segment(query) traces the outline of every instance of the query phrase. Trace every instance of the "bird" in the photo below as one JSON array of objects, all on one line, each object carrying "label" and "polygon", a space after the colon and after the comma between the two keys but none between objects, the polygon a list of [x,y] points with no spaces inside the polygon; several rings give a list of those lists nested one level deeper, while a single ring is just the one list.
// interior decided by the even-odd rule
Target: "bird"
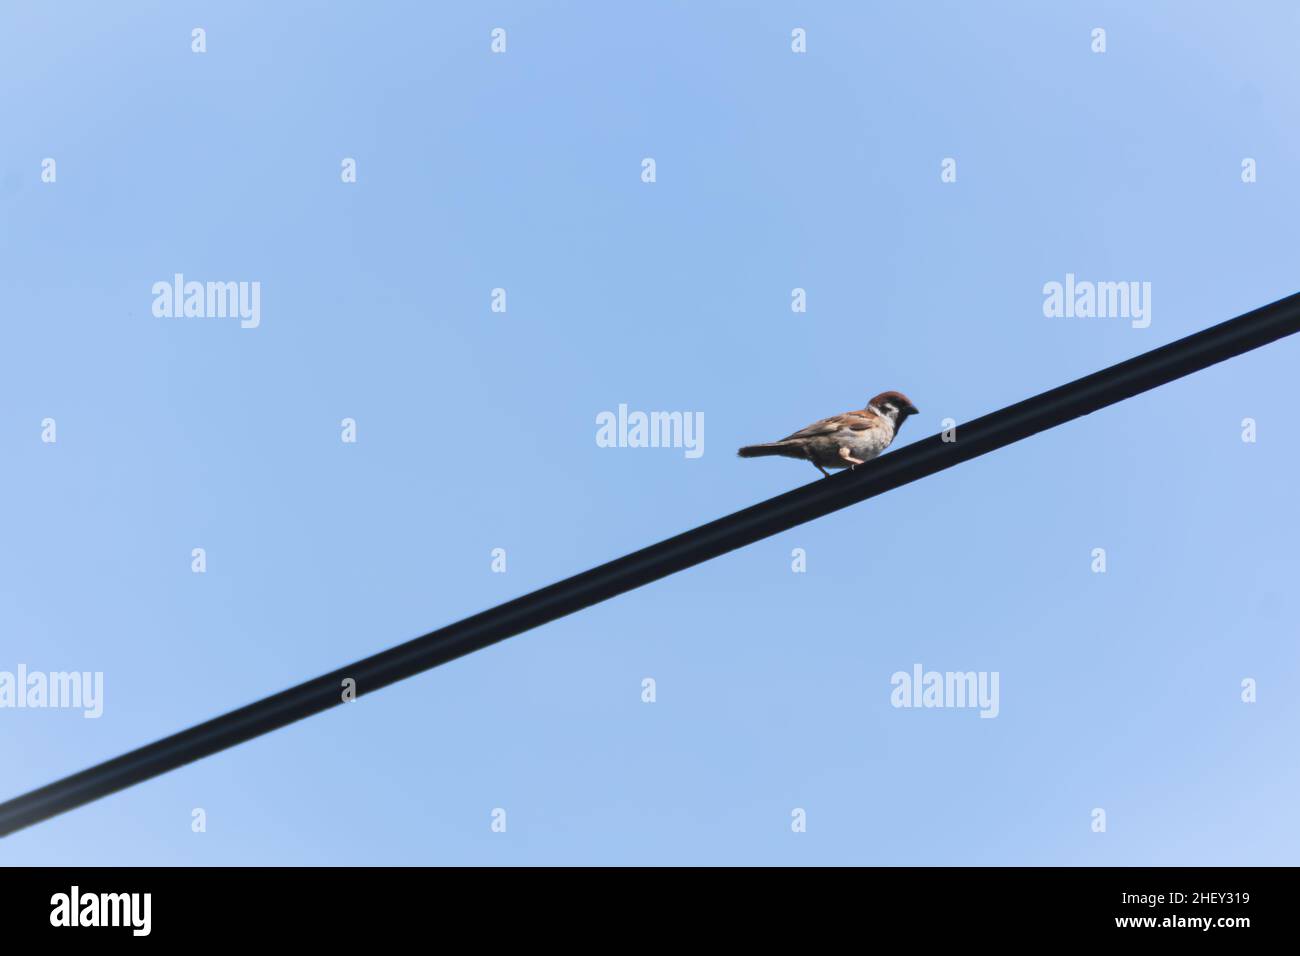
[{"label": "bird", "polygon": [[778,441],[741,447],[737,454],[743,458],[781,456],[811,461],[826,477],[830,477],[828,468],[853,468],[878,456],[891,444],[907,418],[919,411],[905,395],[897,391],[885,391],[871,399],[864,409],[847,412],[820,420]]}]

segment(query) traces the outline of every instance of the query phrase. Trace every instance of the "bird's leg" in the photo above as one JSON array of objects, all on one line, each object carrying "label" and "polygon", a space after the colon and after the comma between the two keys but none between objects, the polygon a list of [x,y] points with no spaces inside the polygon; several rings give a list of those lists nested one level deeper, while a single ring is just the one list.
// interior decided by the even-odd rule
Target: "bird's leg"
[{"label": "bird's leg", "polygon": [[814,458],[811,449],[805,447],[805,453],[809,461],[827,478],[831,477],[829,473]]},{"label": "bird's leg", "polygon": [[865,464],[865,461],[852,457],[848,448],[842,445],[839,449],[839,456],[847,462],[851,463],[851,467],[855,467],[856,465]]}]

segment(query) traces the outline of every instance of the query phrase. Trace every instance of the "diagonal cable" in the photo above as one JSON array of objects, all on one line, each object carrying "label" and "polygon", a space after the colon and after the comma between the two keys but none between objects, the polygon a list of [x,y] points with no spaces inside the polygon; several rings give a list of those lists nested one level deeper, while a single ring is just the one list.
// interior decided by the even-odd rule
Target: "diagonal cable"
[{"label": "diagonal cable", "polygon": [[936,434],[852,470],[812,483],[662,541],[192,727],[0,804],[0,837],[340,704],[345,680],[354,680],[357,694],[368,693],[615,596],[1036,434],[1300,331],[1299,293],[959,426],[956,441],[946,442]]}]

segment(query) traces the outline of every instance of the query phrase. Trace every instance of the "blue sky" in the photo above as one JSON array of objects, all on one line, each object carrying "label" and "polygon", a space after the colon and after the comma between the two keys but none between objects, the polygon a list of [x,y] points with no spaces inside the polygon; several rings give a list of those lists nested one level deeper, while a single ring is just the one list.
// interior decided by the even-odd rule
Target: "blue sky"
[{"label": "blue sky", "polygon": [[[0,670],[103,672],[103,717],[66,709],[0,709],[1,799],[817,477],[806,464],[733,453],[899,388],[923,410],[901,433],[904,444],[1295,292],[1297,20],[1292,4],[937,4],[784,3],[140,4],[18,3],[0,12],[0,288],[4,334],[0,357]],[[1297,341],[1285,341],[640,590],[0,841],[3,864],[1295,864],[1300,845],[1295,507]],[[914,667],[999,674],[1000,713],[891,707],[891,675]],[[189,280],[260,282],[261,322],[153,316],[151,286],[180,272]],[[1086,280],[1151,282],[1151,324],[1043,315],[1044,283]],[[596,416],[619,407],[703,413],[705,450],[598,447]],[[192,28],[206,29],[207,53],[191,52]],[[506,53],[489,51],[494,27],[506,29]],[[793,28],[806,29],[807,53],[791,52]]]}]

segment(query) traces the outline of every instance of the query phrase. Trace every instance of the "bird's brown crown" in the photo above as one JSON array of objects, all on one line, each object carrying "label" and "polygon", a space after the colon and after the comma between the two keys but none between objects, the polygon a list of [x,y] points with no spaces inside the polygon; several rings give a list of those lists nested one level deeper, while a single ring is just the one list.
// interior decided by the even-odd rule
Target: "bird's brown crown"
[{"label": "bird's brown crown", "polygon": [[900,392],[891,390],[883,392],[871,399],[869,406],[873,406],[877,408],[881,408],[887,403],[891,403],[900,409],[912,406],[913,403],[904,395]]}]

